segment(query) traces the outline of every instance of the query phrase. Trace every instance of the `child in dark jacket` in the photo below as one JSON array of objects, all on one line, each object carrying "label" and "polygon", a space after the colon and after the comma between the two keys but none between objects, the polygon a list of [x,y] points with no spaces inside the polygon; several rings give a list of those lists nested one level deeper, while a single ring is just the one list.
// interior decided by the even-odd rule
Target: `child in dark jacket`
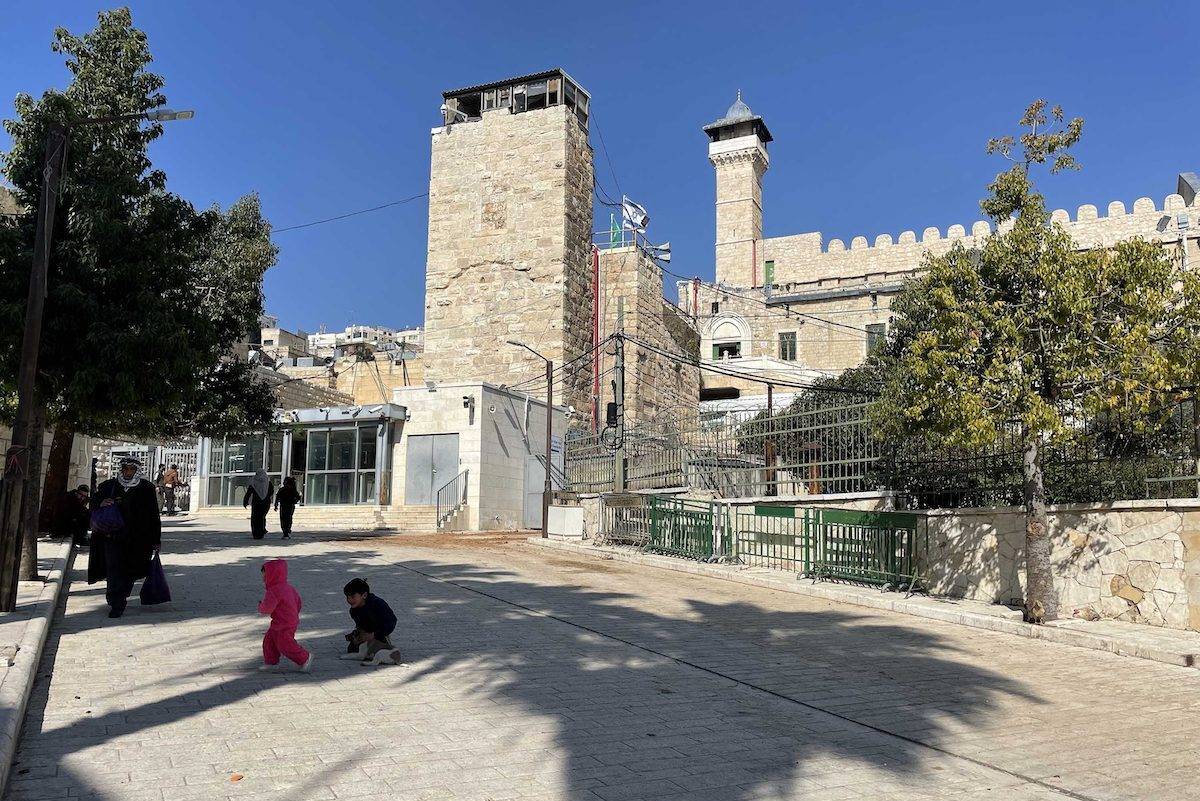
[{"label": "child in dark jacket", "polygon": [[260,666],[261,670],[275,670],[279,668],[281,654],[296,663],[304,673],[311,672],[313,656],[296,641],[295,634],[298,627],[301,602],[299,594],[287,581],[287,563],[282,558],[265,562],[261,569],[266,590],[265,595],[258,608],[259,613],[271,615],[271,623],[263,639],[264,664]]},{"label": "child in dark jacket", "polygon": [[345,635],[348,645],[346,659],[361,659],[363,664],[400,664],[400,651],[391,644],[390,637],[397,625],[397,618],[385,601],[370,592],[367,582],[357,577],[345,585],[344,592],[356,630]]}]

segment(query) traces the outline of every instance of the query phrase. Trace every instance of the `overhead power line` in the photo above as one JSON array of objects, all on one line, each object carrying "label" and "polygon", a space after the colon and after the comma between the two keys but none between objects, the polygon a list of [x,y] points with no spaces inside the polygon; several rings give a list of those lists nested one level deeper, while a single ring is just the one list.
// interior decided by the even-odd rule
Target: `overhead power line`
[{"label": "overhead power line", "polygon": [[279,233],[311,227],[385,209],[396,206],[402,205],[421,198],[428,197],[428,191],[405,198],[369,208],[342,214],[332,217],[296,225],[273,229],[272,233]]},{"label": "overhead power line", "polygon": [[637,345],[681,364],[726,376],[771,386],[859,395],[874,395],[878,393],[835,387],[829,387],[783,380],[770,379],[702,361],[698,358],[684,354],[674,353],[636,338],[624,335],[625,339]]}]

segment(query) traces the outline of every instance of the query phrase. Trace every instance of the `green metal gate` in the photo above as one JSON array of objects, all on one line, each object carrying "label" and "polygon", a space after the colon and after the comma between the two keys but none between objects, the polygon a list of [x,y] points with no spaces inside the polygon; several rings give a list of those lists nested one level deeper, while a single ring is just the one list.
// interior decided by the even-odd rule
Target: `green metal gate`
[{"label": "green metal gate", "polygon": [[711,559],[716,552],[714,541],[716,516],[713,503],[662,497],[652,497],[650,505],[650,533],[643,550],[705,560]]}]

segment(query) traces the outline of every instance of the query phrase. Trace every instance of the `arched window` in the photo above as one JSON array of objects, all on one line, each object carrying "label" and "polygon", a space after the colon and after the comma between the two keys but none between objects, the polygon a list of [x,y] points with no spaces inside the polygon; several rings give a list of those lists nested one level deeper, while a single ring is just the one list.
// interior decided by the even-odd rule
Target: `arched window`
[{"label": "arched window", "polygon": [[736,359],[748,356],[750,334],[749,327],[743,319],[731,316],[718,318],[712,321],[709,333],[706,338],[711,349],[710,353],[713,360]]}]

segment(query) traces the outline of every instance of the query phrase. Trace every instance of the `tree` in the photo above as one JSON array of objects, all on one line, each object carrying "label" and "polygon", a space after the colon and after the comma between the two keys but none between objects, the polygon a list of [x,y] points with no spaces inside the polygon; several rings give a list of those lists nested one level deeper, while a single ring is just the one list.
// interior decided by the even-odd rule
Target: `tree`
[{"label": "tree", "polygon": [[1133,239],[1108,248],[1081,249],[1060,225],[1048,222],[1044,201],[1031,182],[1031,169],[1047,165],[1051,174],[1079,167],[1068,151],[1082,135],[1082,119],[1065,122],[1061,109],[1039,100],[1031,105],[1020,120],[1024,134],[990,140],[988,150],[1014,162],[992,182],[981,206],[998,228],[977,250],[957,245],[942,256],[926,255],[923,273],[912,281],[893,305],[894,323],[887,348],[891,361],[881,399],[872,412],[878,425],[895,436],[916,432],[951,446],[983,447],[1005,436],[1015,436],[1021,451],[1022,495],[1026,518],[1026,616],[1030,620],[1054,619],[1059,613],[1051,566],[1044,467],[1046,449],[1071,439],[1088,419],[1120,414],[1133,425],[1148,420],[1172,388],[1198,379],[1194,351],[1200,344],[1200,278],[1160,244]]},{"label": "tree", "polygon": [[[136,121],[73,127],[60,193],[39,364],[39,392],[56,430],[96,435],[166,438],[260,427],[269,423],[273,402],[269,387],[254,378],[252,367],[229,360],[234,345],[256,326],[262,311],[261,278],[277,254],[256,197],[247,195],[225,211],[215,207],[201,211],[166,189],[166,176],[152,166],[147,147],[163,133],[161,124]],[[64,55],[73,79],[64,91],[47,90],[38,101],[23,93],[15,99],[17,119],[4,121],[14,145],[0,163],[24,212],[0,226],[0,395],[11,404],[41,181],[42,145],[48,126],[108,115],[143,113],[165,105],[162,77],[147,70],[152,59],[145,34],[134,27],[128,8],[99,13],[97,27],[80,37],[58,28],[51,49]],[[54,448],[46,489],[64,490],[70,446]]]}]

